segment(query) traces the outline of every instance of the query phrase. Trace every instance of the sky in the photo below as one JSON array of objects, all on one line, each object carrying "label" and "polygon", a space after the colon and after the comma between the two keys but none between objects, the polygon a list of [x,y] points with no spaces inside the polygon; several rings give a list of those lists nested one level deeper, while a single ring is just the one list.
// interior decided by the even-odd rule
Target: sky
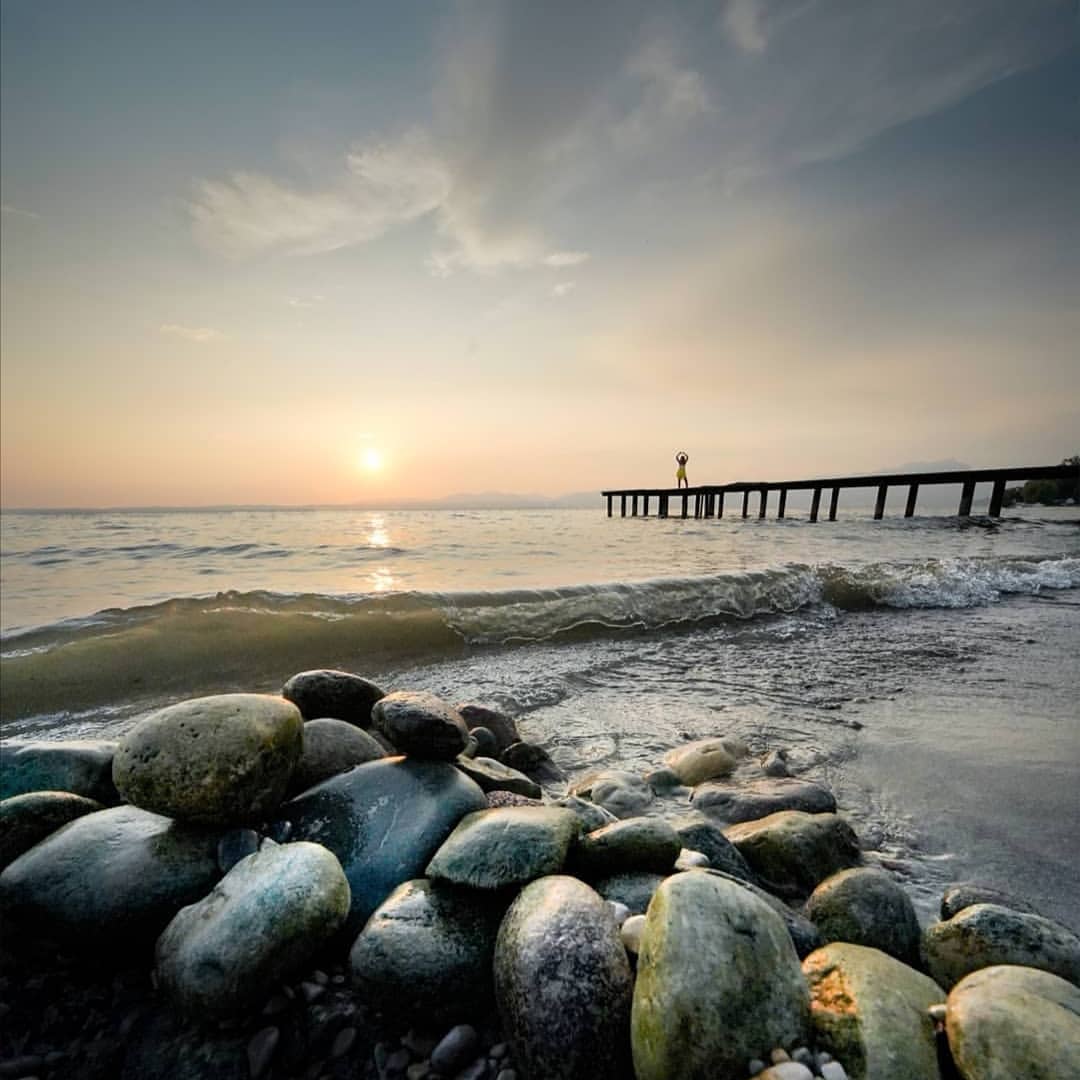
[{"label": "sky", "polygon": [[429,498],[465,491],[560,493],[674,483],[674,451],[687,449],[692,484],[842,474],[948,459],[978,467],[1051,463],[1080,450],[1080,25],[1074,0],[725,0],[669,5],[646,2],[161,3],[6,0],[0,10],[0,312],[0,502],[5,507],[348,503]]}]

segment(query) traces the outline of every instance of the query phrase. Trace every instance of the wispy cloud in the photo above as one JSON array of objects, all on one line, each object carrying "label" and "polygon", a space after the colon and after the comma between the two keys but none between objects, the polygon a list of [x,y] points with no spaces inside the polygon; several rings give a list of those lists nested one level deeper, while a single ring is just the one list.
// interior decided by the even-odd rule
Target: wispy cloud
[{"label": "wispy cloud", "polygon": [[591,254],[581,251],[564,251],[562,252],[555,252],[545,257],[542,261],[545,266],[556,268],[561,268],[579,265],[589,260]]},{"label": "wispy cloud", "polygon": [[193,342],[200,344],[222,339],[225,335],[216,329],[208,327],[193,327],[177,324],[162,324],[159,328],[159,332],[165,336]]},{"label": "wispy cloud", "polygon": [[575,290],[577,285],[576,281],[570,280],[556,283],[551,290],[552,296],[556,298],[563,298],[567,296]]},{"label": "wispy cloud", "polygon": [[0,204],[0,212],[5,216],[9,216],[31,220],[39,220],[41,215],[36,212],[21,209],[9,204]]},{"label": "wispy cloud", "polygon": [[728,0],[721,17],[722,24],[726,34],[740,50],[750,53],[759,53],[765,51],[767,40],[762,25],[762,13],[759,0]]},{"label": "wispy cloud", "polygon": [[287,298],[286,304],[292,308],[304,310],[316,307],[326,300],[323,295],[317,294],[313,294],[309,296],[292,296]]}]

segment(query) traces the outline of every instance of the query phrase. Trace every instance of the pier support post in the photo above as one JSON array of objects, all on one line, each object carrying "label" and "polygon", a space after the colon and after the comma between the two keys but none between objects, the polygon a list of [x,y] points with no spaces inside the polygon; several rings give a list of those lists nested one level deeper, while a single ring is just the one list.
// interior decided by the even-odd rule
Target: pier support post
[{"label": "pier support post", "polygon": [[837,512],[839,493],[840,488],[834,486],[831,494],[829,512],[829,521],[835,521]]},{"label": "pier support post", "polygon": [[874,520],[881,520],[883,516],[887,494],[888,484],[882,484],[878,486],[874,515]]},{"label": "pier support post", "polygon": [[998,478],[994,481],[989,509],[989,517],[1000,517],[1006,485],[1006,480]]},{"label": "pier support post", "polygon": [[723,517],[724,506],[725,492],[721,491],[718,493],[716,517],[719,519]]},{"label": "pier support post", "polygon": [[960,503],[957,516],[964,517],[970,516],[971,509],[975,488],[975,481],[969,480],[963,483]]},{"label": "pier support post", "polygon": [[638,495],[634,494],[632,497],[632,516],[638,516]]},{"label": "pier support post", "polygon": [[781,519],[785,517],[786,504],[788,491],[786,488],[781,488],[779,495],[779,500],[777,518]]},{"label": "pier support post", "polygon": [[643,516],[649,516],[649,500],[651,498],[647,494],[643,496]]},{"label": "pier support post", "polygon": [[768,494],[768,488],[762,488],[760,491],[759,514],[758,515],[759,519],[765,518],[766,514]]},{"label": "pier support post", "polygon": [[743,519],[748,517],[748,510],[749,490],[743,492],[742,515]]},{"label": "pier support post", "polygon": [[658,516],[665,519],[668,515],[668,495],[660,495],[658,498]]},{"label": "pier support post", "polygon": [[607,499],[607,517],[613,517],[613,496],[608,494]]},{"label": "pier support post", "polygon": [[820,487],[814,487],[813,492],[809,521],[817,523],[818,519],[822,490]]},{"label": "pier support post", "polygon": [[627,497],[624,493],[621,497],[621,517],[625,518],[627,509]]},{"label": "pier support post", "polygon": [[681,515],[684,519],[688,517],[688,495],[684,493],[682,496],[682,511]]},{"label": "pier support post", "polygon": [[904,517],[911,517],[914,515],[919,489],[919,483],[912,483],[909,487]]}]

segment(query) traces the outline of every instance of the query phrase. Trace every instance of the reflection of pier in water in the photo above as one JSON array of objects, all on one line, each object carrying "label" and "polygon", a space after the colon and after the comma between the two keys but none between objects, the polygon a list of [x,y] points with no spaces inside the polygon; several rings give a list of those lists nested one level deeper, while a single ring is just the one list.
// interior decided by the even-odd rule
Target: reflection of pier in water
[{"label": "reflection of pier in water", "polygon": [[633,516],[649,516],[651,498],[656,500],[656,517],[668,517],[671,498],[681,499],[681,517],[707,518],[723,518],[725,494],[742,494],[741,517],[748,518],[751,494],[758,494],[757,518],[766,518],[769,493],[778,492],[777,518],[785,518],[788,491],[812,491],[809,521],[816,522],[819,516],[822,492],[831,491],[827,518],[835,521],[841,489],[877,488],[874,519],[883,517],[889,487],[907,487],[904,517],[913,517],[920,488],[933,485],[962,484],[958,516],[970,516],[976,483],[993,483],[988,514],[999,518],[1007,483],[1034,480],[1076,480],[1080,474],[1076,465],[1056,465],[902,474],[865,475],[789,481],[760,481],[698,486],[686,488],[606,490],[601,493],[607,499],[607,515],[613,517],[613,502],[618,497],[622,517]]}]

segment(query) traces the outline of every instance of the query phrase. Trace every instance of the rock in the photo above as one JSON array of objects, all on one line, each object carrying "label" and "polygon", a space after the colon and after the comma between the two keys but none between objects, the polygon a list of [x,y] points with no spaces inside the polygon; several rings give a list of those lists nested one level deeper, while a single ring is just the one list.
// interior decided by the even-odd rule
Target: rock
[{"label": "rock", "polygon": [[371,1005],[397,1018],[415,1017],[418,1022],[442,1023],[485,1013],[493,1002],[492,963],[497,932],[507,901],[479,891],[456,888],[441,882],[419,879],[399,885],[375,911],[353,943],[350,958],[353,984],[361,997]]},{"label": "rock", "polygon": [[802,962],[810,988],[815,1043],[843,1062],[852,1080],[877,1080],[883,1076],[897,1080],[926,1080],[937,1075],[937,1054],[934,1030],[926,1009],[943,998],[944,991],[932,980],[878,950],[848,943],[833,943],[814,952]]},{"label": "rock", "polygon": [[640,775],[622,770],[603,770],[588,776],[573,786],[571,794],[590,799],[619,818],[633,817],[645,810],[654,799],[652,790]]},{"label": "rock", "polygon": [[427,877],[473,888],[496,889],[523,884],[541,876],[558,873],[564,864],[569,848],[579,829],[577,816],[567,809],[541,806],[487,809],[464,816],[432,858],[426,869]]},{"label": "rock", "polygon": [[1036,915],[1014,911],[996,904],[983,903],[964,908],[950,920],[934,924],[927,928],[923,941],[928,971],[943,987],[950,988],[966,975],[979,969],[1004,964],[1035,968],[1056,974],[1075,983],[1080,983],[1080,938],[1069,929],[1052,920]]},{"label": "rock", "polygon": [[756,878],[748,863],[719,827],[700,814],[696,813],[671,820],[671,823],[682,845],[687,848],[702,852],[708,859],[711,867],[725,872],[737,878],[756,883]]},{"label": "rock", "polygon": [[222,835],[217,845],[217,858],[219,869],[222,874],[226,874],[242,859],[258,851],[260,844],[259,835],[255,830],[248,828],[240,828],[231,830]]},{"label": "rock", "polygon": [[464,815],[487,807],[483,791],[450,763],[394,757],[366,763],[315,786],[281,807],[281,817],[292,824],[292,837],[323,844],[340,859],[353,895],[347,929],[356,933],[379,904],[401,883],[420,877],[432,856]]},{"label": "rock", "polygon": [[793,1061],[784,1061],[773,1065],[758,1074],[759,1080],[814,1080],[814,1074],[803,1064]]},{"label": "rock", "polygon": [[787,755],[785,750],[779,749],[770,751],[761,758],[762,769],[766,776],[773,777],[786,777],[790,775],[787,763]]},{"label": "rock", "polygon": [[0,870],[61,827],[81,816],[104,809],[101,803],[69,792],[48,790],[32,792],[3,799],[0,803]]},{"label": "rock", "polygon": [[819,1066],[819,1074],[823,1080],[848,1080],[847,1074],[842,1065],[834,1061],[828,1061]]},{"label": "rock", "polygon": [[607,825],[580,838],[573,851],[572,865],[575,875],[589,879],[637,871],[665,874],[671,871],[681,849],[679,839],[669,823],[659,818],[636,818]]},{"label": "rock", "polygon": [[791,778],[766,778],[739,785],[728,783],[709,782],[697,786],[691,799],[695,809],[718,821],[737,823],[756,820],[779,811],[797,810],[809,813],[833,813],[836,809],[835,797],[827,788],[814,782]]},{"label": "rock", "polygon": [[272,814],[285,795],[293,769],[301,756],[303,723],[298,708],[283,698],[257,694],[224,694],[185,701],[160,710],[142,720],[120,740],[113,762],[113,779],[124,798],[139,808],[199,824],[239,824],[259,821]]},{"label": "rock", "polygon": [[502,760],[504,764],[543,782],[560,783],[565,780],[563,773],[555,764],[546,750],[536,744],[520,741],[510,745],[502,753]]},{"label": "rock", "polygon": [[918,966],[921,929],[912,902],[905,890],[883,871],[871,868],[853,868],[833,875],[817,886],[804,907],[805,914],[817,926],[826,942],[846,942],[878,949],[911,966]]},{"label": "rock", "polygon": [[706,871],[692,871],[671,876],[660,887],[649,908],[639,954],[633,1004],[631,1037],[635,1074],[639,1080],[696,1079],[743,1075],[748,1060],[773,1046],[791,1046],[804,1038],[808,1027],[809,996],[794,948],[781,918],[740,883]]},{"label": "rock", "polygon": [[644,775],[644,780],[656,795],[672,795],[686,791],[678,774],[668,767],[665,766],[652,770]]},{"label": "rock", "polygon": [[1080,1059],[1080,988],[1055,975],[1036,969],[1012,965],[983,968],[963,978],[949,993],[946,1028],[950,1050],[962,1076],[976,1080],[1015,1080],[1022,1077],[1032,1080],[1051,1080],[1073,1074]]},{"label": "rock", "polygon": [[0,901],[6,913],[23,925],[93,948],[123,947],[156,937],[180,908],[202,898],[220,877],[215,854],[220,833],[212,830],[196,829],[134,807],[121,806],[81,816],[27,851],[0,873]]},{"label": "rock", "polygon": [[597,880],[592,883],[595,890],[606,900],[623,904],[634,914],[644,914],[654,894],[665,879],[664,875],[645,872],[634,872],[613,875]]},{"label": "rock", "polygon": [[782,811],[757,820],[735,825],[724,830],[726,836],[741,853],[766,889],[784,898],[801,898],[809,895],[819,883],[837,871],[858,865],[861,858],[855,833],[846,820],[835,814],[811,814],[798,811]]},{"label": "rock", "polygon": [[117,742],[101,740],[65,741],[61,742],[9,740],[0,743],[0,799],[41,791],[62,791],[82,796],[105,805],[115,805],[120,799],[112,780],[112,764]]},{"label": "rock", "polygon": [[372,682],[354,674],[335,670],[321,669],[298,673],[286,681],[281,695],[296,705],[306,720],[329,718],[341,720],[365,729],[371,726],[371,711],[374,704],[384,696],[384,692]]},{"label": "rock", "polygon": [[974,882],[961,882],[949,886],[943,895],[940,906],[941,919],[945,922],[964,909],[982,903],[990,903],[1009,908],[1015,911],[1031,914],[1040,914],[1033,906],[1016,896],[993,887]]},{"label": "rock", "polygon": [[605,904],[592,889],[572,877],[550,876],[528,884],[510,907],[499,930],[494,963],[496,999],[503,1027],[520,1072],[530,1080],[622,1080],[627,1074],[626,1047],[632,983],[627,955]]},{"label": "rock", "polygon": [[120,1080],[229,1080],[251,1080],[250,1036],[232,1031],[214,1030],[184,1022],[173,1010],[161,1009],[152,1014],[146,1023],[137,1025],[126,1044]]},{"label": "rock", "polygon": [[616,901],[606,901],[616,925],[621,926],[630,916],[630,912],[627,906]]},{"label": "rock", "polygon": [[498,711],[475,703],[460,703],[455,706],[469,728],[482,727],[491,732],[496,742],[496,755],[500,755],[512,744],[521,741],[521,737],[513,719]]},{"label": "rock", "polygon": [[252,1080],[256,1080],[264,1074],[269,1066],[280,1039],[280,1030],[276,1027],[271,1026],[261,1030],[254,1035],[249,1042],[247,1048],[250,1075]]},{"label": "rock", "polygon": [[573,811],[580,819],[583,833],[592,832],[607,825],[619,820],[614,814],[590,801],[574,795],[570,795],[556,800],[553,805],[564,807]]},{"label": "rock", "polygon": [[476,743],[476,756],[490,758],[497,758],[501,750],[498,742],[493,733],[489,728],[482,726],[469,728],[469,735]]},{"label": "rock", "polygon": [[459,1024],[451,1029],[438,1043],[431,1054],[431,1066],[443,1075],[452,1075],[468,1063],[479,1047],[479,1035],[470,1024]]},{"label": "rock", "polygon": [[343,720],[326,718],[308,721],[303,728],[303,750],[294,770],[288,789],[290,795],[298,794],[320,782],[360,764],[386,756],[383,746],[365,731]]},{"label": "rock", "polygon": [[693,869],[704,868],[709,868],[709,859],[701,852],[682,848],[674,865],[674,870],[677,872]]},{"label": "rock", "polygon": [[747,756],[749,752],[745,744],[740,740],[728,737],[715,737],[694,741],[675,748],[664,755],[663,761],[679,778],[681,783],[693,787],[711,778],[730,775],[739,760]]},{"label": "rock", "polygon": [[643,913],[631,916],[624,921],[620,928],[620,937],[626,950],[636,956],[640,950],[641,940],[645,927],[646,917]]},{"label": "rock", "polygon": [[238,862],[205,899],[180,911],[157,940],[156,969],[160,986],[187,1011],[206,1016],[222,1016],[243,1011],[265,999],[267,987],[301,973],[347,918],[350,905],[349,886],[338,859],[319,844],[300,842],[268,846]]},{"label": "rock", "polygon": [[377,730],[393,744],[399,752],[415,758],[453,761],[466,747],[468,731],[460,714],[447,703],[432,694],[424,692],[398,691],[384,696],[372,709],[373,722]]},{"label": "rock", "polygon": [[459,757],[456,762],[457,766],[486,792],[498,790],[502,790],[536,799],[542,797],[542,788],[526,775],[489,757],[476,757],[471,759]]},{"label": "rock", "polygon": [[536,799],[502,790],[496,790],[485,793],[487,804],[489,808],[512,806],[541,806],[546,804],[540,799]]}]

